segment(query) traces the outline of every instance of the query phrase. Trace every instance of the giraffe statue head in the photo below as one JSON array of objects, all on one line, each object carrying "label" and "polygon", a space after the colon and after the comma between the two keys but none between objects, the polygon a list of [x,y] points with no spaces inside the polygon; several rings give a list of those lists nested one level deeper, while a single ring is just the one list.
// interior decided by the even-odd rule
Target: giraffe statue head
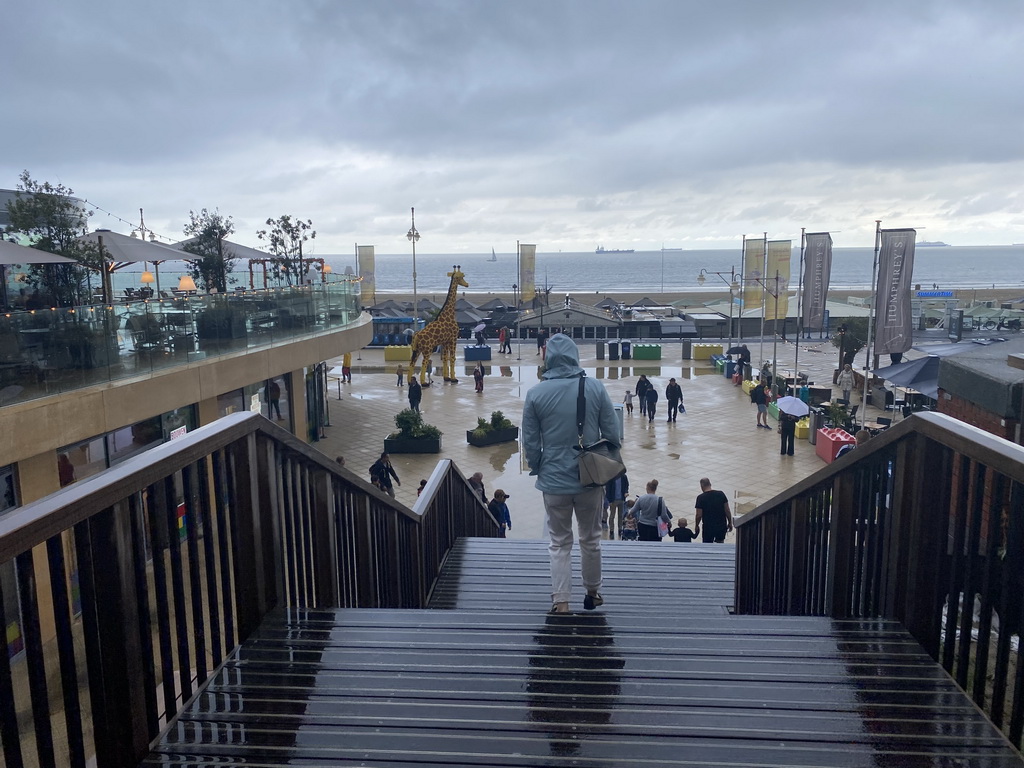
[{"label": "giraffe statue head", "polygon": [[461,265],[453,265],[453,271],[446,274],[448,277],[452,278],[452,286],[459,285],[468,288],[469,284],[465,279],[464,274],[461,270]]}]

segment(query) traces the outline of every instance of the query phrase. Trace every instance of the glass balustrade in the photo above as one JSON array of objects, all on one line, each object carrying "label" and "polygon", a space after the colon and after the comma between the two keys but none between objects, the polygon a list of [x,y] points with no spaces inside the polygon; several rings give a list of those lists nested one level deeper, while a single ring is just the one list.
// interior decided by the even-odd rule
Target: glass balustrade
[{"label": "glass balustrade", "polygon": [[48,308],[0,313],[0,406],[38,398],[256,348],[271,346],[343,327],[355,321],[359,313],[359,284],[353,281],[341,280],[317,285],[227,292],[223,294],[177,295],[170,298],[127,301],[89,306]]}]

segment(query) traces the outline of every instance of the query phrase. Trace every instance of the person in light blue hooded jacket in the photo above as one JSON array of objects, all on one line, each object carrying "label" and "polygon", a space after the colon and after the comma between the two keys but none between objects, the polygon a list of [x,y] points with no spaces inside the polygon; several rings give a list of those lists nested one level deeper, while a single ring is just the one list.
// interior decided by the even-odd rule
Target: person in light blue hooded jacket
[{"label": "person in light blue hooded jacket", "polygon": [[575,512],[580,543],[583,583],[587,593],[584,599],[584,609],[591,610],[604,603],[600,594],[603,487],[587,488],[580,485],[575,447],[579,444],[576,421],[579,380],[583,377],[586,402],[583,441],[588,445],[604,438],[620,447],[622,438],[611,400],[603,384],[595,379],[586,378],[579,362],[579,352],[574,342],[565,334],[556,334],[548,340],[544,379],[527,392],[523,414],[523,441],[531,475],[537,476],[536,487],[543,492],[549,537],[552,584],[552,613],[568,613],[571,594],[571,555],[573,543],[572,519]]}]

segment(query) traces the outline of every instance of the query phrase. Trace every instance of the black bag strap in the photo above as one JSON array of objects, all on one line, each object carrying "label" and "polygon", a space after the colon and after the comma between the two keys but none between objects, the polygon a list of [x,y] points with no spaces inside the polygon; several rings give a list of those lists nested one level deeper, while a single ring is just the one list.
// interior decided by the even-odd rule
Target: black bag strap
[{"label": "black bag strap", "polygon": [[579,384],[577,402],[577,409],[576,416],[579,446],[582,450],[583,446],[583,434],[586,410],[586,403],[584,391],[585,381],[585,377],[581,376],[579,380]]}]

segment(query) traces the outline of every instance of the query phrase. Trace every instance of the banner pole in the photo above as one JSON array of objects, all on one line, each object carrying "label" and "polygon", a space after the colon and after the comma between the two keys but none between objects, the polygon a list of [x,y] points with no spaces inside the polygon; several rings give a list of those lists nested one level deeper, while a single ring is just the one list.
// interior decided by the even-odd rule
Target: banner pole
[{"label": "banner pole", "polygon": [[767,232],[764,232],[762,262],[761,279],[761,300],[760,305],[761,309],[760,338],[759,355],[761,359],[762,366],[764,362],[764,340],[765,326],[766,304],[766,292],[764,288],[764,281],[767,276]]},{"label": "banner pole", "polygon": [[866,419],[867,398],[871,356],[871,352],[873,345],[873,323],[879,291],[876,283],[880,246],[881,220],[876,220],[875,245],[873,258],[872,279],[871,285],[873,292],[868,321],[868,336],[865,346],[866,355],[865,360],[864,387],[862,402],[862,413],[861,423],[862,429]]},{"label": "banner pole", "polygon": [[804,260],[805,244],[805,227],[801,227],[801,240],[798,279],[797,306],[797,330],[795,347],[794,366],[794,373],[799,380],[799,348],[803,331],[803,319],[802,315],[803,297],[802,291],[803,285]]}]

